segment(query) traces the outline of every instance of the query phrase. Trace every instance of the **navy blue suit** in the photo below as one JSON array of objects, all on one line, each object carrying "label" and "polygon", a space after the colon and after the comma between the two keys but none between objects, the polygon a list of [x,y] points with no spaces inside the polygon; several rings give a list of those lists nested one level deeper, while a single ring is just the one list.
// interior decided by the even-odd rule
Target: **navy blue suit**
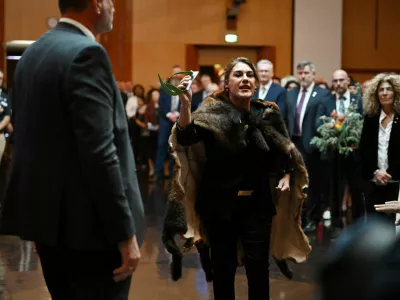
[{"label": "navy blue suit", "polygon": [[[286,99],[285,101],[286,95],[286,90],[277,84],[276,83],[272,83],[270,88],[269,89],[265,98],[260,100],[270,101],[271,102],[275,102],[279,107],[282,116],[284,116],[286,107]],[[259,89],[257,89],[254,94],[252,98],[255,99],[259,99]]]},{"label": "navy blue suit", "polygon": [[[164,162],[168,154],[168,142],[171,132],[173,124],[166,116],[171,110],[172,101],[172,97],[165,92],[164,90],[160,89],[159,108],[160,115],[159,116],[159,127],[157,148],[157,152],[155,166],[155,173],[157,178],[162,178],[163,174]],[[180,102],[178,106],[178,112],[180,107]],[[171,166],[172,164],[172,158],[171,160]]]},{"label": "navy blue suit", "polygon": [[303,121],[301,127],[301,136],[299,137],[295,136],[296,113],[297,105],[297,101],[300,90],[299,88],[294,89],[286,93],[286,104],[285,119],[290,136],[293,140],[303,157],[309,173],[310,182],[309,183],[308,196],[305,209],[303,210],[305,214],[304,216],[308,222],[319,221],[321,216],[319,206],[328,200],[322,199],[323,189],[323,182],[319,179],[323,178],[324,171],[322,166],[319,152],[313,148],[310,144],[312,138],[317,135],[318,116],[317,115],[319,105],[325,101],[330,92],[315,85],[312,91],[308,102],[306,108]]}]

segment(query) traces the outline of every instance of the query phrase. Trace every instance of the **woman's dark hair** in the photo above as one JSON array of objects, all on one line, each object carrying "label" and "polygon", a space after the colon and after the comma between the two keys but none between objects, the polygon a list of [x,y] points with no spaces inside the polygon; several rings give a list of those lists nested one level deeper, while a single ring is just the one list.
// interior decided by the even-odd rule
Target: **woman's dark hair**
[{"label": "woman's dark hair", "polygon": [[258,74],[255,67],[251,61],[247,58],[243,57],[239,57],[234,59],[230,62],[228,64],[225,68],[224,76],[224,80],[227,81],[228,81],[230,73],[236,64],[241,63],[247,64],[252,70],[257,83],[259,82],[259,79]]},{"label": "woman's dark hair", "polygon": [[156,91],[159,92],[159,90],[154,88],[150,90],[149,90],[147,94],[146,101],[147,106],[146,108],[145,117],[145,121],[146,123],[149,122],[153,124],[157,123],[156,122],[155,110],[155,106],[152,100],[152,93]]},{"label": "woman's dark hair", "polygon": [[[137,96],[145,97],[145,89],[143,85],[137,84],[135,85],[134,85],[132,89],[133,93]],[[136,89],[139,89],[141,91],[139,95],[139,93],[136,93]]]},{"label": "woman's dark hair", "polygon": [[58,1],[59,5],[59,9],[61,13],[62,14],[70,10],[75,11],[82,11],[86,9],[87,8],[90,1],[91,0],[60,0]]},{"label": "woman's dark hair", "polygon": [[291,80],[289,81],[285,84],[284,89],[287,90],[291,84],[294,84],[298,87],[296,88],[300,88],[300,84],[296,81],[295,80]]}]

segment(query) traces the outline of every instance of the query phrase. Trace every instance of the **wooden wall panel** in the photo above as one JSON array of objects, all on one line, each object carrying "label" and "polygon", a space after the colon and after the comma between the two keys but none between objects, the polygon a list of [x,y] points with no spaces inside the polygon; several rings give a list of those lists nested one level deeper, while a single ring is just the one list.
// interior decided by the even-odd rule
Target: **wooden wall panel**
[{"label": "wooden wall panel", "polygon": [[116,10],[114,17],[113,30],[106,34],[101,35],[99,41],[104,46],[108,53],[113,67],[113,71],[117,81],[132,81],[132,37],[133,25],[132,0],[114,0]]},{"label": "wooden wall panel", "polygon": [[38,1],[26,0],[3,0],[5,3],[5,40],[35,40],[47,31],[49,30],[47,23],[48,18],[53,17],[60,17],[58,6],[58,1],[54,0],[42,0]]},{"label": "wooden wall panel", "polygon": [[4,26],[5,8],[5,0],[0,0],[0,69],[4,69],[5,56],[3,44],[5,40],[4,36],[5,32]]},{"label": "wooden wall panel", "polygon": [[389,71],[400,72],[400,41],[397,37],[400,30],[400,22],[398,22],[398,13],[400,10],[400,1],[396,0],[364,0],[361,6],[358,0],[347,0],[343,2],[343,46],[342,66],[345,69],[358,80],[363,80],[367,78],[383,71]]},{"label": "wooden wall panel", "polygon": [[[173,65],[178,63],[186,68],[185,61],[186,45],[225,45],[224,41],[226,20],[225,16],[226,10],[226,1],[217,0],[187,1],[182,5],[182,0],[133,0],[133,82],[140,82],[146,86],[153,85],[157,78],[157,72],[165,76],[169,76]],[[292,0],[252,0],[242,5],[237,22],[238,45],[245,46],[276,46],[276,68],[275,72],[277,76],[284,76],[291,73],[292,32]]]}]

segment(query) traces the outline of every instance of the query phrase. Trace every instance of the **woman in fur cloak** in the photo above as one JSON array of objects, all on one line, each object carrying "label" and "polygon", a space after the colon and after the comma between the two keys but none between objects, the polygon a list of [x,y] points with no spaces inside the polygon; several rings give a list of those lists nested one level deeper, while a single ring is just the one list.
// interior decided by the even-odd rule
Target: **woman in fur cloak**
[{"label": "woman in fur cloak", "polygon": [[[237,265],[244,264],[248,281],[250,300],[269,299],[269,253],[281,264],[285,265],[285,260],[292,259],[297,262],[304,262],[311,250],[308,240],[301,228],[301,208],[305,195],[302,190],[308,183],[308,176],[300,154],[291,141],[276,104],[251,99],[258,83],[258,77],[254,66],[247,58],[236,58],[225,69],[225,90],[206,98],[197,111],[190,115],[191,93],[186,92],[180,96],[181,108],[179,122],[174,126],[170,139],[171,150],[176,162],[174,175],[168,202],[163,233],[163,242],[167,249],[173,256],[172,271],[173,279],[177,280],[181,275],[182,252],[174,240],[174,236],[178,234],[187,239],[183,248],[187,250],[194,244],[199,251],[202,265],[208,280],[213,282],[215,300],[235,300],[234,281]],[[187,76],[181,81],[179,88],[185,91],[191,78]]]}]

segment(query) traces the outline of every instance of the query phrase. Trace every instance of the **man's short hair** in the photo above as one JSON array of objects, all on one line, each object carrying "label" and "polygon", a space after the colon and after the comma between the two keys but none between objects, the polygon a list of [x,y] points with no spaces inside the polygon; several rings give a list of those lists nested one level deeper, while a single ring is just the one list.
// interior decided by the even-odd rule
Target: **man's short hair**
[{"label": "man's short hair", "polygon": [[62,14],[66,12],[71,10],[74,11],[82,11],[86,9],[87,8],[90,1],[91,0],[59,0],[59,9],[61,13]]},{"label": "man's short hair", "polygon": [[315,66],[312,62],[308,61],[302,61],[298,63],[297,68],[298,69],[303,69],[307,66],[309,66],[311,71],[311,72],[315,72]]},{"label": "man's short hair", "polygon": [[257,69],[259,65],[262,64],[267,64],[271,66],[272,66],[272,68],[274,67],[273,63],[270,61],[266,59],[263,59],[257,62]]}]

